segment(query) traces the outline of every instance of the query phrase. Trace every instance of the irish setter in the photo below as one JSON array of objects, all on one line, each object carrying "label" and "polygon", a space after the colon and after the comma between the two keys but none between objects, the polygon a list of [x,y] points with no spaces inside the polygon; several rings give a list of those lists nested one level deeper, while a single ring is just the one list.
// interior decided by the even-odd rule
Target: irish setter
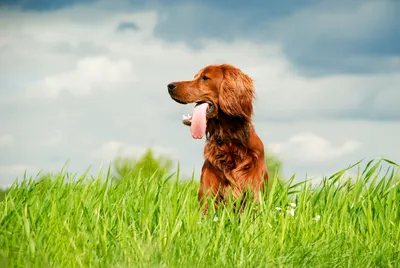
[{"label": "irish setter", "polygon": [[[171,98],[180,104],[196,103],[192,116],[184,116],[183,123],[189,126],[193,139],[200,139],[206,134],[206,142],[204,150],[205,161],[202,168],[198,198],[201,204],[204,204],[205,199],[212,196],[216,198],[215,206],[227,200],[228,194],[232,194],[234,198],[244,195],[248,189],[252,190],[255,200],[258,200],[258,193],[263,190],[268,177],[264,154],[264,145],[256,133],[252,122],[254,91],[253,80],[239,69],[227,64],[220,65],[210,65],[204,68],[194,76],[194,80],[169,83],[167,87]],[[207,210],[207,204],[205,204],[203,213]]]}]

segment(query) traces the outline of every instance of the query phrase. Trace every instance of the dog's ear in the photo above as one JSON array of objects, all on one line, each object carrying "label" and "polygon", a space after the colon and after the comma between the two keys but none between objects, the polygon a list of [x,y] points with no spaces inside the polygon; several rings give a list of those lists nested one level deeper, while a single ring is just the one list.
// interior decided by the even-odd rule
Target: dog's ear
[{"label": "dog's ear", "polygon": [[248,121],[250,121],[252,116],[253,110],[253,99],[255,98],[254,93],[253,82],[251,78],[240,70],[232,66],[228,65],[222,65],[224,77],[219,90],[219,105],[222,110],[228,115],[235,117],[239,117]]}]

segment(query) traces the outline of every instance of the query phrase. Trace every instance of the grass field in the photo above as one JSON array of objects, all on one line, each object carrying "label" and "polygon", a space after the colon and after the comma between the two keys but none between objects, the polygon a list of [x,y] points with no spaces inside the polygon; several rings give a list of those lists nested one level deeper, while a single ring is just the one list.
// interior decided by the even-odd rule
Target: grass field
[{"label": "grass field", "polygon": [[248,206],[240,216],[228,209],[211,212],[202,219],[197,198],[198,179],[182,182],[177,180],[177,174],[167,177],[156,176],[146,177],[129,173],[119,180],[114,180],[106,174],[94,178],[74,177],[64,171],[51,177],[46,177],[39,180],[27,180],[10,188],[0,206],[0,267],[400,267],[400,181],[398,177],[398,167],[393,162],[391,170],[381,170],[381,161],[370,162],[353,180],[342,180],[345,169],[324,180],[319,187],[312,188],[310,183],[295,184],[291,182],[284,184],[275,179],[270,186],[270,190],[258,205]]}]

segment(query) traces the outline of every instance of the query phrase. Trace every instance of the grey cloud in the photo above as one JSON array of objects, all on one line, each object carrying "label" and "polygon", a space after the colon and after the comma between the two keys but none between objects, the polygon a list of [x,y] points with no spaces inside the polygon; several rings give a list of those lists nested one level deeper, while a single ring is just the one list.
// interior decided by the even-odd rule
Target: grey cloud
[{"label": "grey cloud", "polygon": [[342,73],[382,73],[399,70],[399,65],[394,67],[384,59],[400,56],[400,49],[396,44],[400,42],[399,24],[397,18],[400,13],[400,3],[393,1],[362,1],[349,3],[348,1],[335,1],[335,5],[322,1],[307,5],[295,6],[289,12],[276,15],[269,11],[282,4],[257,5],[245,7],[238,4],[228,8],[217,5],[206,5],[199,2],[163,7],[160,11],[162,18],[154,31],[156,35],[171,42],[179,42],[183,41],[196,48],[202,48],[207,39],[223,40],[228,42],[238,39],[246,39],[261,43],[269,42],[281,44],[286,54],[302,75],[317,76]]},{"label": "grey cloud", "polygon": [[94,0],[38,0],[40,1],[34,0],[3,0],[0,6],[2,5],[6,7],[19,8],[23,10],[44,11],[52,11],[71,6],[77,4],[88,3],[92,3],[96,1]]},{"label": "grey cloud", "polygon": [[124,31],[129,30],[133,31],[137,31],[141,28],[138,26],[133,22],[124,22],[126,21],[122,22],[117,26],[117,30],[120,31]]},{"label": "grey cloud", "polygon": [[395,44],[400,41],[399,24],[397,18],[400,13],[400,6],[398,2],[390,1],[364,1],[354,5],[340,7],[333,10],[317,7],[302,11],[287,19],[279,19],[269,27],[283,45],[285,53],[298,68],[301,73],[315,75],[320,75],[332,73],[384,73],[398,71],[399,65],[390,63],[391,58],[400,56],[400,49]]},{"label": "grey cloud", "polygon": [[[400,49],[397,45],[400,41],[400,30],[398,19],[400,12],[400,2],[388,0],[349,1],[341,0],[332,2],[326,1],[263,1],[257,0],[246,2],[235,0],[229,2],[213,1],[186,1],[178,0],[160,1],[153,1],[120,1],[111,2],[101,1],[97,3],[97,7],[110,11],[158,11],[159,19],[154,34],[159,37],[170,42],[184,42],[196,49],[202,49],[209,39],[229,42],[240,39],[245,39],[260,43],[277,43],[282,46],[284,52],[301,74],[309,76],[319,76],[349,73],[359,74],[396,72],[400,68],[398,64],[394,66],[390,63],[391,58],[400,56]],[[39,4],[28,5],[23,1],[16,1],[16,5],[29,10],[52,10],[62,8],[72,4],[61,1],[57,6],[45,0]],[[137,29],[137,25],[129,21],[122,21],[117,28]],[[87,16],[83,17],[75,14],[78,20],[88,20]],[[74,1],[73,4],[87,4],[87,1]],[[98,15],[91,14],[92,19]]]}]

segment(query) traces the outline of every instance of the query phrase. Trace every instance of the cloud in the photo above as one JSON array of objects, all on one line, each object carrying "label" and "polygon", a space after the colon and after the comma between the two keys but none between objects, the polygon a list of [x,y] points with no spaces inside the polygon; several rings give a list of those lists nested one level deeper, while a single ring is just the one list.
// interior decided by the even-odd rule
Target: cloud
[{"label": "cloud", "polygon": [[67,91],[75,96],[90,94],[94,90],[112,90],[117,87],[119,83],[128,83],[135,80],[135,75],[131,63],[125,59],[111,60],[105,57],[96,57],[94,58],[85,58],[78,61],[75,69],[68,72],[52,76],[46,77],[42,80],[33,84],[32,86],[28,87],[27,93],[27,97],[38,97],[53,98],[58,97],[62,91]]},{"label": "cloud", "polygon": [[[301,74],[309,76],[323,76],[328,74],[361,73],[379,73],[394,72],[400,70],[400,65],[392,61],[400,57],[400,49],[396,44],[400,42],[400,35],[397,22],[399,2],[393,1],[370,1],[358,2],[338,1],[334,4],[327,2],[317,2],[295,5],[288,7],[286,3],[276,2],[270,2],[263,8],[264,4],[250,5],[244,3],[240,4],[236,2],[229,8],[216,4],[204,4],[196,1],[168,6],[160,10],[162,17],[155,30],[156,35],[170,42],[184,42],[196,48],[203,48],[208,39],[231,42],[235,40],[244,39],[259,43],[278,43],[282,45],[283,51]],[[276,15],[272,12],[277,10]]]},{"label": "cloud", "polygon": [[0,148],[8,147],[13,145],[14,143],[14,139],[13,135],[9,134],[5,134],[5,135],[0,136]]},{"label": "cloud", "polygon": [[47,138],[42,141],[43,146],[50,147],[55,147],[59,145],[65,140],[65,137],[61,130],[54,130],[56,131],[52,131],[52,133],[46,137]]},{"label": "cloud", "polygon": [[[157,12],[158,18],[154,32],[155,36],[172,43],[185,43],[196,49],[203,49],[208,40],[231,42],[245,39],[255,43],[279,43],[284,53],[302,75],[313,76],[324,76],[330,74],[339,74],[352,73],[356,74],[396,72],[400,70],[400,49],[397,45],[400,41],[397,19],[399,15],[400,2],[389,0],[376,1],[372,0],[350,2],[343,0],[339,0],[332,3],[328,1],[307,1],[287,3],[283,1],[265,1],[255,0],[250,3],[237,0],[232,0],[228,6],[224,3],[216,1],[193,1],[172,0],[163,2],[155,0],[147,1],[141,0],[137,1],[119,0],[111,2],[103,1],[84,1],[42,1],[29,4],[25,1],[18,0],[13,3],[9,2],[6,6],[18,6],[24,10],[77,10],[95,6],[97,13],[111,12],[139,12],[148,11]],[[135,21],[123,20],[117,23],[117,28],[143,29]],[[92,12],[91,18],[98,16]],[[76,18],[82,19],[79,15],[74,14]]]},{"label": "cloud", "polygon": [[118,25],[117,30],[120,31],[124,31],[129,30],[138,31],[140,28],[133,22],[124,22],[126,21],[122,22]]},{"label": "cloud", "polygon": [[106,142],[92,152],[92,156],[94,159],[109,162],[113,160],[118,157],[126,157],[130,158],[133,157],[137,157],[143,154],[146,150],[151,149],[153,150],[155,154],[159,154],[168,155],[169,157],[173,155],[173,150],[169,149],[171,148],[155,147],[149,148],[142,145],[130,145],[120,141],[111,140]]},{"label": "cloud", "polygon": [[400,48],[394,44],[400,42],[400,34],[396,20],[399,4],[394,1],[366,1],[350,4],[339,1],[338,5],[333,6],[329,4],[318,4],[307,9],[301,9],[290,17],[280,18],[268,26],[273,36],[283,44],[283,49],[285,53],[303,74],[319,75],[329,73],[379,73],[396,72],[400,70],[400,66],[397,61],[400,55]]},{"label": "cloud", "polygon": [[109,52],[107,48],[106,48],[100,44],[95,44],[90,41],[86,40],[87,41],[80,41],[74,44],[72,44],[66,40],[57,43],[52,46],[52,50],[57,54],[61,54],[72,55],[79,58],[100,56],[108,53]]},{"label": "cloud", "polygon": [[313,133],[300,133],[290,137],[289,141],[278,143],[270,143],[269,148],[274,152],[286,159],[290,159],[305,162],[322,162],[345,156],[346,155],[352,153],[362,146],[359,142],[352,140],[345,141],[343,144],[336,147],[327,140]]},{"label": "cloud", "polygon": [[400,95],[393,90],[393,87],[400,82],[400,76],[398,73],[394,74],[379,74],[366,76],[362,75],[358,76],[354,75],[340,75],[318,78],[309,79],[296,74],[293,70],[285,72],[283,70],[278,74],[275,72],[264,72],[262,80],[257,75],[255,84],[258,91],[259,99],[262,99],[262,103],[256,103],[261,112],[258,116],[261,118],[271,120],[296,120],[300,118],[329,119],[349,119],[360,118],[374,120],[400,120],[400,107],[395,105],[400,101]]},{"label": "cloud", "polygon": [[4,165],[0,165],[0,188],[6,188],[10,186],[10,184],[18,178],[18,181],[22,181],[23,178],[26,171],[26,173],[28,178],[31,176],[35,177],[41,170],[41,169],[37,167],[32,165],[19,163],[20,164]]},{"label": "cloud", "polygon": [[57,1],[51,0],[3,0],[0,5],[27,10],[40,11],[49,11],[56,10],[62,8],[63,8],[77,4],[88,3],[92,3],[96,1],[94,0],[55,0]]},{"label": "cloud", "polygon": [[[14,137],[15,142],[12,147],[3,147],[0,151],[0,162],[8,166],[22,163],[46,169],[61,168],[68,159],[71,171],[83,172],[91,165],[96,173],[100,161],[111,161],[116,155],[137,156],[147,148],[154,148],[168,154],[181,164],[183,173],[190,174],[195,167],[197,177],[202,165],[204,140],[193,141],[188,128],[181,123],[181,114],[192,111],[193,105],[180,105],[169,98],[166,86],[171,81],[191,79],[195,73],[207,64],[227,62],[239,67],[254,79],[258,98],[255,105],[255,127],[267,148],[272,142],[281,144],[281,151],[289,156],[284,162],[285,174],[310,172],[314,174],[334,172],[364,157],[385,156],[394,160],[398,159],[397,137],[400,133],[398,121],[400,117],[396,87],[400,82],[399,72],[384,73],[327,75],[317,77],[305,76],[284,52],[284,45],[279,42],[257,42],[238,34],[234,41],[203,39],[203,49],[194,49],[179,38],[174,43],[154,35],[155,28],[163,21],[164,14],[154,10],[150,12],[104,10],[95,6],[76,6],[52,12],[0,12],[0,35],[6,37],[0,40],[5,50],[0,56],[0,119],[2,129]],[[315,142],[328,152],[317,165],[308,159],[299,161],[299,155],[291,155],[291,146],[307,151]],[[115,31],[121,22],[133,22],[141,29],[135,33]],[[300,133],[314,133],[318,138],[289,143],[289,140]],[[363,145],[358,147],[351,143],[346,145],[346,141],[356,141]],[[312,160],[323,153],[312,151]],[[27,88],[30,94],[36,99],[26,98]],[[10,176],[2,176],[0,180],[9,181]]]}]

